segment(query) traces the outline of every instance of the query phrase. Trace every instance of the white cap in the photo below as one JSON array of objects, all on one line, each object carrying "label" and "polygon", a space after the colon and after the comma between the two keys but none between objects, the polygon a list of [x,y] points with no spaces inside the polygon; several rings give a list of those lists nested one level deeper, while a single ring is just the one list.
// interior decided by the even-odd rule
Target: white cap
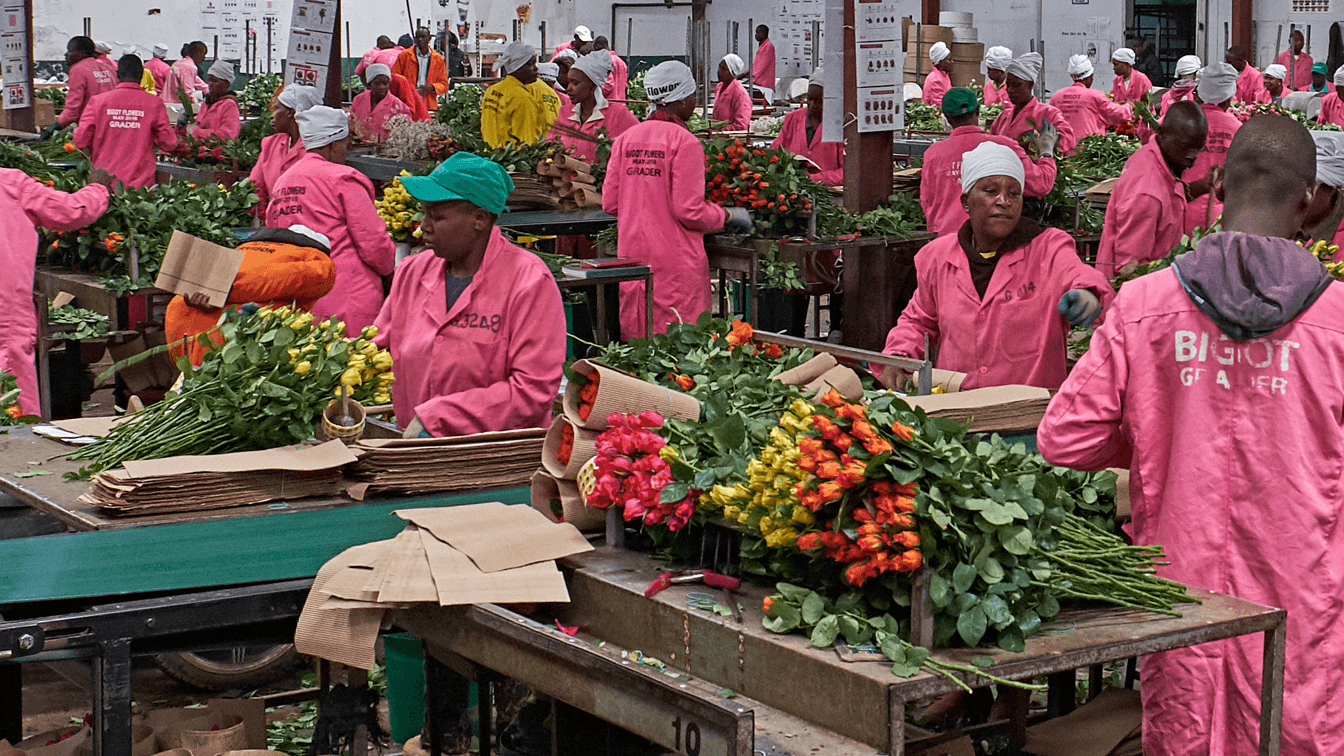
[{"label": "white cap", "polygon": [[207,72],[207,78],[216,78],[227,81],[231,86],[235,77],[235,68],[232,64],[221,59],[215,61],[210,67]]},{"label": "white cap", "polygon": [[664,104],[682,100],[696,93],[696,84],[691,69],[684,63],[674,60],[669,60],[652,67],[645,76],[645,91],[650,100],[656,104]]},{"label": "white cap", "polygon": [[1344,86],[1344,66],[1342,66],[1336,70],[1333,77],[1333,83],[1337,86]]},{"label": "white cap", "polygon": [[156,43],[153,48],[153,56],[161,58],[166,57],[169,51],[167,45],[163,43]]},{"label": "white cap", "polygon": [[1196,55],[1185,55],[1178,59],[1175,66],[1175,76],[1184,76],[1197,73],[1203,66],[1201,59]]},{"label": "white cap", "polygon": [[505,74],[512,74],[535,58],[535,49],[521,42],[513,42],[507,46],[499,57],[497,62],[500,70]]},{"label": "white cap", "polygon": [[987,51],[984,60],[987,69],[1004,71],[1012,61],[1012,53],[1011,49],[1004,46],[992,46]]},{"label": "white cap", "polygon": [[722,58],[722,62],[727,64],[728,69],[731,75],[735,78],[741,76],[746,70],[746,65],[742,58],[735,54],[729,53]]},{"label": "white cap", "polygon": [[980,179],[993,176],[1007,176],[1016,179],[1021,187],[1025,183],[1025,169],[1021,160],[1010,147],[994,142],[983,142],[974,149],[963,154],[961,168],[961,178],[962,194],[968,193]]},{"label": "white cap", "polygon": [[586,26],[580,25],[575,27],[574,34],[581,42],[592,42],[594,38],[592,31]]},{"label": "white cap", "polygon": [[1043,62],[1042,56],[1038,53],[1031,52],[1014,59],[1005,70],[1007,74],[1026,81],[1035,82],[1039,76]]},{"label": "white cap", "polygon": [[1076,80],[1084,79],[1094,74],[1094,67],[1090,59],[1087,55],[1078,54],[1071,56],[1068,63],[1067,72]]},{"label": "white cap", "polygon": [[552,62],[543,62],[538,64],[537,69],[538,78],[549,83],[553,84],[557,81],[559,73],[559,64]]},{"label": "white cap", "polygon": [[578,53],[572,48],[565,48],[555,55],[555,61],[563,60],[568,60],[571,64],[579,58]]},{"label": "white cap", "polygon": [[305,237],[321,244],[329,250],[331,243],[329,237],[302,224],[290,225],[287,230]]},{"label": "white cap", "polygon": [[365,80],[371,83],[378,75],[386,76],[391,81],[391,68],[385,64],[379,63],[369,64],[365,69]]},{"label": "white cap", "polygon": [[1266,77],[1271,77],[1282,81],[1286,79],[1287,73],[1286,67],[1278,63],[1267,65],[1262,74]]},{"label": "white cap", "polygon": [[814,69],[809,79],[809,87],[815,86],[824,88],[825,84],[824,73],[823,67],[819,66]]},{"label": "white cap", "polygon": [[1239,74],[1233,66],[1225,62],[1220,61],[1209,65],[1201,70],[1197,78],[1196,94],[1203,103],[1220,104],[1230,99],[1235,95],[1237,78]]},{"label": "white cap", "polygon": [[940,41],[933,44],[929,50],[929,58],[932,63],[937,64],[951,55],[950,50],[944,42]]},{"label": "white cap", "polygon": [[315,87],[290,83],[284,87],[277,99],[280,104],[293,110],[297,113],[305,111],[315,106],[323,104],[323,96]]},{"label": "white cap", "polygon": [[903,91],[903,98],[905,101],[918,100],[922,99],[922,88],[918,83],[909,82],[904,84]]},{"label": "white cap", "polygon": [[325,106],[318,105],[296,114],[301,139],[305,148],[310,151],[327,145],[347,137],[349,133],[348,119],[345,113],[341,110]]},{"label": "white cap", "polygon": [[571,72],[576,71],[582,72],[593,84],[600,88],[607,79],[613,69],[613,62],[611,56],[604,54],[599,55],[595,54],[580,57],[571,65]]},{"label": "white cap", "polygon": [[1112,56],[1112,60],[1117,62],[1134,65],[1136,61],[1136,56],[1133,50],[1127,47],[1123,47],[1116,50]]},{"label": "white cap", "polygon": [[95,41],[95,48],[97,52],[106,54],[111,52],[112,50],[111,46],[107,42],[99,40],[100,41]]},{"label": "white cap", "polygon": [[1318,182],[1336,188],[1344,187],[1344,132],[1311,130],[1311,135],[1315,141],[1317,173],[1316,177]]}]

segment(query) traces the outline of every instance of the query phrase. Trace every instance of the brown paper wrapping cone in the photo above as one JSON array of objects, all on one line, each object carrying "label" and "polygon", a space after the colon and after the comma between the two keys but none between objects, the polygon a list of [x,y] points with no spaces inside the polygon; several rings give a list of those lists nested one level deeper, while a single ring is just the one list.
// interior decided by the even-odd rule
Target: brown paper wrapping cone
[{"label": "brown paper wrapping cone", "polygon": [[700,406],[698,400],[687,394],[644,381],[589,360],[579,360],[572,364],[572,369],[585,376],[599,374],[599,387],[590,416],[584,421],[578,413],[581,387],[575,382],[568,383],[562,404],[565,414],[576,426],[592,430],[603,430],[608,427],[607,418],[612,413],[631,414],[649,410],[657,411],[666,419],[699,420]]},{"label": "brown paper wrapping cone", "polygon": [[579,160],[573,156],[566,154],[556,161],[560,170],[588,174],[591,176],[592,170],[591,165]]},{"label": "brown paper wrapping cone", "polygon": [[[82,747],[87,747],[93,732],[90,727],[75,725],[39,733],[17,743],[14,747],[18,750],[30,755],[43,756],[72,756]],[[71,734],[64,740],[57,740],[66,734]]]},{"label": "brown paper wrapping cone", "polygon": [[565,178],[572,183],[579,184],[586,184],[595,186],[595,177],[585,171],[575,171],[571,170],[565,174]]},{"label": "brown paper wrapping cone", "polygon": [[[547,433],[542,449],[542,464],[544,469],[554,477],[573,481],[584,463],[596,456],[596,440],[600,432],[586,429],[572,422],[564,414],[555,418]],[[561,464],[557,456],[561,443],[561,434],[566,424],[574,428],[574,448],[570,459],[567,464]]]},{"label": "brown paper wrapping cone", "polygon": [[774,376],[773,380],[777,380],[786,385],[806,386],[822,376],[827,372],[839,364],[834,356],[828,353],[822,353],[803,364]]},{"label": "brown paper wrapping cone", "polygon": [[143,724],[136,724],[131,727],[132,739],[132,756],[153,756],[157,749],[157,738],[153,728]]},{"label": "brown paper wrapping cone", "polygon": [[245,726],[241,717],[230,715],[214,714],[211,719],[209,727],[198,729],[186,728],[181,731],[181,746],[195,754],[214,756],[224,752],[245,749],[247,745]]},{"label": "brown paper wrapping cone", "polygon": [[577,182],[564,181],[561,185],[558,193],[560,197],[565,198],[574,196],[577,193],[584,190],[595,193],[596,189],[595,185]]},{"label": "brown paper wrapping cone", "polygon": [[579,208],[602,207],[602,199],[600,193],[593,189],[583,188],[579,188],[571,198]]},{"label": "brown paper wrapping cone", "polygon": [[562,177],[564,174],[563,168],[552,159],[548,158],[538,162],[536,172],[538,175],[550,177]]},{"label": "brown paper wrapping cone", "polygon": [[[966,377],[965,373],[934,368],[931,374],[931,381],[934,388],[938,387],[942,387],[945,393],[954,393],[959,392],[963,381]],[[918,388],[919,373],[917,372],[912,375],[912,379]]]},{"label": "brown paper wrapping cone", "polygon": [[[596,530],[605,527],[605,518],[603,513],[586,506],[576,484],[571,480],[558,479],[543,470],[538,470],[534,475],[531,482],[531,500],[532,506],[553,521],[569,523],[581,530]],[[551,501],[558,498],[561,504],[561,513],[557,516],[551,505]]]},{"label": "brown paper wrapping cone", "polygon": [[847,399],[854,400],[862,399],[863,393],[863,387],[860,377],[851,369],[841,365],[836,365],[821,376],[806,385],[804,389],[818,399],[833,388]]}]

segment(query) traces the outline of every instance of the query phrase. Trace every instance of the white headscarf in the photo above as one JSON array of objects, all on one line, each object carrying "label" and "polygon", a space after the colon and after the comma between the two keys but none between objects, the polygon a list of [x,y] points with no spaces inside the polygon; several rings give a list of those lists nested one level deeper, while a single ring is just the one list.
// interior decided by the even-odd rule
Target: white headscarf
[{"label": "white headscarf", "polygon": [[348,118],[342,110],[319,105],[299,113],[295,117],[299,127],[300,136],[305,148],[310,151],[327,145],[347,137],[349,133]]},{"label": "white headscarf", "polygon": [[153,51],[153,57],[164,58],[168,53],[168,48],[166,44],[162,43],[154,44]]},{"label": "white headscarf", "polygon": [[730,74],[735,78],[740,76],[746,71],[746,67],[745,63],[741,57],[731,53],[724,56],[722,62],[726,63]]},{"label": "white headscarf", "polygon": [[108,54],[113,50],[107,42],[99,40],[95,42],[95,48],[98,53]]},{"label": "white headscarf", "polygon": [[962,194],[968,193],[980,179],[992,176],[1007,176],[1016,179],[1021,187],[1025,181],[1025,169],[1021,160],[1010,147],[994,142],[983,142],[974,149],[963,154],[961,169],[961,178]]},{"label": "white headscarf", "polygon": [[922,99],[922,88],[919,84],[912,82],[906,82],[903,88],[903,97],[905,101],[918,100]]},{"label": "white headscarf", "polygon": [[391,81],[391,68],[385,64],[377,63],[368,65],[365,69],[365,77],[366,81],[371,83],[378,75],[386,76]]},{"label": "white headscarf", "polygon": [[950,50],[944,42],[940,41],[932,45],[929,50],[929,58],[932,63],[937,64],[951,55]]},{"label": "white headscarf", "polygon": [[1282,81],[1286,79],[1287,73],[1286,67],[1278,63],[1267,65],[1262,74],[1267,77],[1271,77]]},{"label": "white headscarf", "polygon": [[1225,62],[1215,62],[1202,69],[1197,78],[1196,93],[1202,102],[1213,104],[1220,104],[1230,99],[1235,95],[1238,73],[1233,66]]},{"label": "white headscarf", "polygon": [[675,60],[669,60],[652,67],[645,76],[645,91],[650,100],[656,104],[664,104],[684,99],[696,93],[696,84],[691,69],[685,64]]},{"label": "white headscarf", "polygon": [[565,48],[558,53],[555,57],[555,63],[562,59],[569,61],[572,65],[579,57],[577,52],[571,48]]},{"label": "white headscarf", "polygon": [[571,65],[571,71],[580,71],[594,84],[600,89],[612,71],[613,63],[611,56],[600,50],[601,54],[592,54],[580,57]]},{"label": "white headscarf", "polygon": [[1039,76],[1043,61],[1042,56],[1033,52],[1014,59],[1005,70],[1007,74],[1026,81],[1035,82]]},{"label": "white headscarf", "polygon": [[824,73],[823,67],[819,66],[814,69],[809,79],[809,87],[815,86],[824,88],[825,84]]},{"label": "white headscarf", "polygon": [[1078,54],[1070,57],[1068,64],[1067,72],[1076,80],[1084,79],[1094,74],[1094,67],[1090,59],[1087,55]]},{"label": "white headscarf", "polygon": [[1344,132],[1317,131],[1313,129],[1311,135],[1315,141],[1317,170],[1316,178],[1319,183],[1336,188],[1344,188]]},{"label": "white headscarf", "polygon": [[1136,61],[1136,56],[1133,50],[1127,47],[1123,47],[1116,50],[1112,56],[1112,60],[1117,62],[1134,65]]},{"label": "white headscarf", "polygon": [[293,110],[297,113],[305,111],[323,103],[323,96],[315,87],[290,83],[282,90],[277,99],[280,104]]},{"label": "white headscarf", "polygon": [[231,86],[235,77],[235,69],[233,65],[221,59],[214,62],[207,71],[207,78],[212,77],[227,81]]},{"label": "white headscarf", "polygon": [[987,69],[1004,71],[1012,61],[1012,53],[1011,49],[1004,46],[993,46],[987,50],[984,60]]},{"label": "white headscarf", "polygon": [[497,68],[506,75],[514,73],[535,57],[535,50],[530,46],[520,42],[513,42],[507,46],[497,60]]},{"label": "white headscarf", "polygon": [[559,64],[552,62],[543,62],[538,64],[537,69],[538,78],[550,84],[554,84],[557,81],[559,73]]},{"label": "white headscarf", "polygon": [[1203,66],[1201,59],[1196,55],[1186,55],[1179,58],[1175,66],[1175,76],[1185,76],[1197,73]]},{"label": "white headscarf", "polygon": [[1333,77],[1333,81],[1334,85],[1339,86],[1344,85],[1344,66],[1342,66],[1336,70]]}]

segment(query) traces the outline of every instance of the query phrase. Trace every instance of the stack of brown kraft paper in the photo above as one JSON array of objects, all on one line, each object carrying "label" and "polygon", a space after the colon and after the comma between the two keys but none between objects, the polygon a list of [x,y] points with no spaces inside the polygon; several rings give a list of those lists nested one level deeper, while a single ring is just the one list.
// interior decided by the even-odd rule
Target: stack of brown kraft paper
[{"label": "stack of brown kraft paper", "polygon": [[141,461],[127,461],[122,468],[103,472],[94,477],[90,491],[80,496],[80,501],[97,507],[112,516],[127,516],[198,511],[250,505],[276,500],[339,495],[344,490],[343,467],[356,461],[356,457],[338,440],[314,446],[292,446],[266,450],[215,455],[183,456]]},{"label": "stack of brown kraft paper", "polygon": [[385,492],[408,494],[519,486],[526,485],[540,462],[545,431],[541,429],[523,429],[441,438],[405,439],[364,439],[351,447],[360,457],[359,462],[350,469],[350,476],[357,482],[346,488],[353,498],[361,500],[370,493]]},{"label": "stack of brown kraft paper", "polygon": [[858,400],[863,397],[863,386],[860,378],[851,368],[840,365],[834,356],[828,353],[822,353],[802,365],[775,375],[773,379],[787,385],[802,386],[805,393],[815,398],[820,398],[833,388],[847,399]]},{"label": "stack of brown kraft paper", "polygon": [[1067,715],[1043,722],[1027,729],[1027,740],[1022,752],[1036,756],[1142,756],[1141,730],[1142,708],[1139,692],[1127,689],[1107,688],[1096,698]]},{"label": "stack of brown kraft paper", "polygon": [[962,423],[969,421],[969,432],[1004,432],[1033,431],[1038,427],[1052,396],[1046,388],[1018,385],[1009,385],[903,398],[910,406],[923,409],[928,416],[950,419]]},{"label": "stack of brown kraft paper", "polygon": [[563,155],[539,161],[536,171],[539,175],[550,180],[552,191],[561,209],[571,211],[590,208],[600,208],[602,203],[601,196],[597,189],[591,166],[569,155]]},{"label": "stack of brown kraft paper", "polygon": [[376,638],[387,610],[425,604],[449,606],[485,603],[532,603],[567,602],[569,598],[564,580],[554,560],[593,549],[573,525],[552,522],[531,507],[494,502],[456,507],[399,510],[395,513],[410,524],[393,539],[352,547],[321,567],[299,619],[294,644],[300,652],[362,669],[373,669]]}]

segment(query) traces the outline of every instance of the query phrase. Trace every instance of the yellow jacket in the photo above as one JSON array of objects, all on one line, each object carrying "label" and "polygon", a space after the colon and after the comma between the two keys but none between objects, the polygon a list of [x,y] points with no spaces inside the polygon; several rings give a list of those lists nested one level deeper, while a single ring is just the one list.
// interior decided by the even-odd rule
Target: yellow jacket
[{"label": "yellow jacket", "polygon": [[147,92],[151,94],[156,94],[156,89],[155,80],[150,70],[147,67],[142,74],[142,78],[139,85]]},{"label": "yellow jacket", "polygon": [[[508,76],[486,90],[481,107],[481,124],[483,138],[492,149],[511,143],[529,144],[538,141],[547,134],[555,120],[559,107],[559,99],[539,80],[530,86],[526,86],[513,76]],[[545,87],[548,91],[542,92],[540,87]]]}]

